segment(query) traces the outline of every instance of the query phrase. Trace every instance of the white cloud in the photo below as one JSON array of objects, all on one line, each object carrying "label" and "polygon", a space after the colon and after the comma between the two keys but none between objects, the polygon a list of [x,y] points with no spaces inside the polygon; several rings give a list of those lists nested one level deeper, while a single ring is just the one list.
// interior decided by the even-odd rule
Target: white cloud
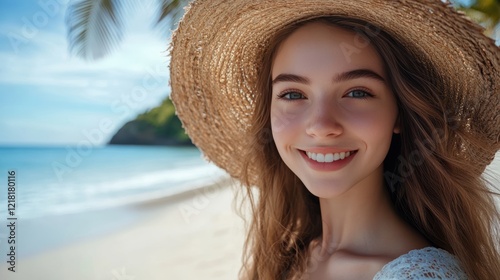
[{"label": "white cloud", "polygon": [[[0,84],[15,85],[31,85],[47,89],[51,95],[72,95],[76,98],[101,104],[115,101],[125,95],[131,95],[138,87],[147,92],[147,100],[140,100],[149,106],[154,106],[165,97],[165,93],[169,91],[168,82],[168,60],[163,53],[167,44],[150,34],[131,34],[123,43],[123,49],[99,61],[87,62],[75,57],[69,56],[65,43],[66,38],[58,34],[46,32],[40,32],[38,42],[38,51],[21,55],[17,55],[7,52],[0,53],[0,58],[3,62],[0,66]],[[142,112],[146,106],[139,106]]]},{"label": "white cloud", "polygon": [[[45,110],[24,104],[27,96],[15,98],[7,91],[0,92],[0,99],[16,102],[15,109],[6,121],[0,121],[0,129],[4,128],[11,133],[8,139],[0,139],[3,143],[17,140],[21,142],[46,142],[53,138],[54,143],[69,142],[77,142],[83,128],[95,126],[101,118],[109,118],[119,126],[137,114],[159,104],[169,91],[168,80],[168,64],[169,60],[167,52],[168,42],[151,29],[153,13],[138,9],[126,17],[128,30],[118,50],[101,60],[92,62],[87,62],[70,55],[62,16],[51,18],[52,22],[61,22],[54,28],[40,28],[33,37],[19,45],[17,54],[8,41],[0,43],[0,81],[0,86],[20,89],[16,94],[22,95],[26,88],[33,94],[39,95],[50,108]],[[1,33],[22,34],[22,26],[7,22],[0,22]]]},{"label": "white cloud", "polygon": [[[36,52],[17,54],[8,51],[0,53],[0,59],[3,63],[0,67],[0,72],[5,73],[0,78],[0,83],[20,83],[24,84],[59,85],[66,83],[77,86],[82,85],[82,79],[86,84],[89,79],[98,77],[102,79],[125,78],[133,78],[143,74],[147,74],[146,69],[161,64],[165,70],[161,75],[167,76],[168,59],[165,53],[167,42],[161,42],[159,38],[143,34],[132,34],[123,42],[122,49],[99,61],[87,62],[75,57],[69,57],[65,39],[61,34],[44,33],[39,36],[41,40],[37,43],[38,47]],[[66,75],[66,80],[57,80],[58,75]]]}]

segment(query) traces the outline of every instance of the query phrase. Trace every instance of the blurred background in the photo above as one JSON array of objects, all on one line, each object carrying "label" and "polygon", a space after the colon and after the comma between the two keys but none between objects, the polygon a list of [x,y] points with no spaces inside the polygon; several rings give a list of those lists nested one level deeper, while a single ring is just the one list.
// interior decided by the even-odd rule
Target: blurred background
[{"label": "blurred background", "polygon": [[[0,261],[0,279],[166,279],[188,279],[202,276],[206,279],[235,279],[239,260],[242,241],[240,224],[231,213],[231,193],[226,191],[227,175],[220,169],[205,161],[184,132],[169,99],[169,38],[188,1],[176,0],[36,0],[0,0]],[[457,1],[453,5],[484,26],[488,35],[497,39],[500,16],[500,1]],[[11,252],[7,217],[16,218],[15,272],[8,271]],[[14,216],[8,209],[7,171],[15,171],[16,190]],[[202,231],[206,237],[215,236],[221,241],[199,241]],[[497,158],[494,169],[500,171]]]}]

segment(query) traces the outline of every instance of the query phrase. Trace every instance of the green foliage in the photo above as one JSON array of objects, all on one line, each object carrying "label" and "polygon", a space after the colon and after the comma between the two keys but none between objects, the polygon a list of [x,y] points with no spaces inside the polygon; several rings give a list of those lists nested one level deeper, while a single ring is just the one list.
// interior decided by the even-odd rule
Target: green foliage
[{"label": "green foliage", "polygon": [[495,29],[500,21],[500,0],[474,0],[470,5],[466,6],[459,4],[458,7],[459,9],[464,11],[471,19],[477,22],[482,25],[485,29],[485,33],[489,36],[494,36]]},{"label": "green foliage", "polygon": [[175,113],[175,109],[173,104],[171,100],[168,98],[163,101],[161,105],[139,115],[136,119],[137,121],[144,122],[154,127],[156,135],[160,137],[164,137],[173,138],[181,142],[189,141],[189,138],[185,132],[179,119]]}]

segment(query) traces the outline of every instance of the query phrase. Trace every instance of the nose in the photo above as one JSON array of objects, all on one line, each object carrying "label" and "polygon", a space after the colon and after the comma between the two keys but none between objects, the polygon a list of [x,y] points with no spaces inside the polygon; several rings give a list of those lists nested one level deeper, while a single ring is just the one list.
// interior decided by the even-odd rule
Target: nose
[{"label": "nose", "polygon": [[315,107],[311,108],[306,129],[306,133],[311,136],[319,138],[324,137],[334,137],[340,135],[343,131],[343,127],[340,122],[341,115],[338,109],[333,106],[329,106],[331,103],[322,102],[322,103]]}]

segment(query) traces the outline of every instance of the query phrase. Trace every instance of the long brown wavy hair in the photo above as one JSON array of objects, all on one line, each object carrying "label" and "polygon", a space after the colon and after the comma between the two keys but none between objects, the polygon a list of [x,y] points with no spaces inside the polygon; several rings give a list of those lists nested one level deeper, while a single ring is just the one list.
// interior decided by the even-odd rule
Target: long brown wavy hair
[{"label": "long brown wavy hair", "polygon": [[[321,237],[322,227],[319,199],[310,193],[299,179],[282,161],[272,138],[270,116],[272,63],[279,45],[294,31],[310,22],[321,22],[349,30],[367,38],[383,59],[391,88],[397,99],[401,134],[393,136],[390,150],[384,162],[384,177],[397,213],[409,224],[417,230],[434,246],[444,249],[456,256],[470,279],[494,279],[500,276],[499,229],[499,212],[494,203],[494,193],[478,169],[457,157],[456,136],[475,147],[480,148],[480,143],[458,119],[446,108],[441,93],[447,93],[436,71],[422,64],[398,42],[382,30],[378,30],[366,22],[342,17],[321,17],[293,23],[276,34],[262,58],[256,103],[250,134],[252,144],[245,159],[246,166],[243,177],[245,204],[251,215],[240,274],[241,278],[250,280],[261,279],[295,279],[304,274],[310,259],[309,248],[311,242]],[[250,183],[255,176],[249,172],[251,165],[258,170],[258,183],[254,185]]]}]

